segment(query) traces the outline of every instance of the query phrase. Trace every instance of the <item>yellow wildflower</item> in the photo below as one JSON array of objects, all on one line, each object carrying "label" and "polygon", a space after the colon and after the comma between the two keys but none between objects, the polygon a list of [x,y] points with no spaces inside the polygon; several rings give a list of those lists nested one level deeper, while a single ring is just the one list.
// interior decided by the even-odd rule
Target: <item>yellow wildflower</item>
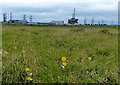
[{"label": "yellow wildflower", "polygon": [[0,51],[0,54],[2,54],[2,51]]},{"label": "yellow wildflower", "polygon": [[90,57],[88,57],[88,60],[92,60],[92,58]]},{"label": "yellow wildflower", "polygon": [[66,57],[62,57],[61,60],[64,61],[66,60]]},{"label": "yellow wildflower", "polygon": [[17,49],[17,47],[15,46],[12,48]]},{"label": "yellow wildflower", "polygon": [[8,53],[6,50],[5,54],[7,55]]},{"label": "yellow wildflower", "polygon": [[23,50],[22,53],[26,53],[27,52]]},{"label": "yellow wildflower", "polygon": [[63,66],[67,66],[67,63],[65,62],[62,63]]},{"label": "yellow wildflower", "polygon": [[26,68],[25,71],[29,72],[30,70],[30,68]]},{"label": "yellow wildflower", "polygon": [[31,77],[27,77],[26,80],[31,80],[32,78]]}]

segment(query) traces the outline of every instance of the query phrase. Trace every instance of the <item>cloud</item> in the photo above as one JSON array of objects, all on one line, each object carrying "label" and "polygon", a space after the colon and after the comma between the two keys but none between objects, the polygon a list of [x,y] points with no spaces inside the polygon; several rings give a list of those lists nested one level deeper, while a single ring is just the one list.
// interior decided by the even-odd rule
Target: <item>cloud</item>
[{"label": "cloud", "polygon": [[[27,19],[29,19],[29,15],[33,15],[34,22],[35,21],[44,21],[59,20],[63,20],[67,22],[68,19],[71,18],[71,15],[73,11],[73,8],[76,8],[76,18],[80,19],[79,20],[79,22],[83,22],[85,16],[86,17],[87,17],[90,22],[92,16],[94,16],[98,21],[98,19],[101,20],[103,19],[109,22],[112,18],[116,24],[117,22],[117,10],[118,0],[80,0],[82,1],[74,0],[69,1],[67,0],[50,0],[52,1],[44,0],[45,1],[41,0],[7,0],[7,2],[4,0],[2,0],[0,4],[2,7],[2,12],[0,14],[2,15],[3,12],[9,13],[12,12],[13,14],[14,19],[22,19],[24,13],[25,14],[27,15]],[[0,19],[1,20],[2,20],[1,16]]]}]

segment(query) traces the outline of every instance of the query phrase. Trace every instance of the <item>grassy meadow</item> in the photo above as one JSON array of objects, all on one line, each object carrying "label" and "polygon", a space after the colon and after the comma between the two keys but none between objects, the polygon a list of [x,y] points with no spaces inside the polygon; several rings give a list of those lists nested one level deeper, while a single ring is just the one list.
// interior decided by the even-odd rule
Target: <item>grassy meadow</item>
[{"label": "grassy meadow", "polygon": [[[0,53],[0,85],[2,82],[2,55]],[[0,49],[2,49],[2,24],[0,22]]]},{"label": "grassy meadow", "polygon": [[[117,83],[118,79],[118,72],[117,74],[118,68],[118,28],[115,26],[35,26],[15,25],[3,25],[2,28],[2,82],[5,83]],[[63,69],[62,65],[63,61],[67,64]],[[31,70],[28,72],[24,71],[27,67]],[[32,80],[27,80],[25,79],[30,76]],[[62,57],[66,58],[66,60],[61,60]],[[32,76],[27,74],[32,73]]]}]

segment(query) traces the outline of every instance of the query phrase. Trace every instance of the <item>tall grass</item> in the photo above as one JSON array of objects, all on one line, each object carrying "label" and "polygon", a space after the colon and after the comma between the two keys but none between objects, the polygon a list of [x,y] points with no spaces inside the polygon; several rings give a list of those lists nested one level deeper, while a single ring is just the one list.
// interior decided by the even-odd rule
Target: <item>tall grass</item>
[{"label": "tall grass", "polygon": [[[33,81],[30,81],[33,83],[117,83],[118,79],[118,75],[117,71],[118,67],[118,31],[116,27],[104,26],[19,26],[3,25],[3,35],[2,33],[3,39],[3,51],[7,51],[8,53],[7,55],[3,54],[2,58],[3,66],[3,70],[2,79],[3,83],[25,83],[29,82],[30,83],[29,81],[26,80],[27,74],[26,76],[25,68],[30,68],[30,72],[34,73],[33,74],[32,77]],[[62,64],[61,57],[66,57],[68,65],[63,69],[61,66]],[[26,52],[24,55],[22,52],[24,49]],[[88,56],[92,58],[92,60],[88,60]],[[18,49],[13,49],[14,46],[18,47],[16,48]],[[102,31],[107,29],[107,32]],[[80,59],[82,60],[80,63]]]}]

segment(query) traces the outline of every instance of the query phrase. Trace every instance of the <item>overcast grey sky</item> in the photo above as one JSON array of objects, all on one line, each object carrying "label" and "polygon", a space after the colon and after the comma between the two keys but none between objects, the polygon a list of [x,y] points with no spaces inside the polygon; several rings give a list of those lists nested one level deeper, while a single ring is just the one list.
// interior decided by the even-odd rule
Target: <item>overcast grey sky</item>
[{"label": "overcast grey sky", "polygon": [[6,14],[12,13],[13,15],[13,19],[23,19],[23,15],[26,14],[27,16],[27,20],[29,20],[29,16],[32,15],[33,17],[33,21],[48,22],[52,21],[53,20],[62,20],[66,22],[67,24],[68,19],[71,18],[73,12],[73,8],[76,8],[76,18],[80,19],[79,20],[79,23],[83,23],[84,18],[86,17],[89,24],[90,23],[93,16],[97,24],[99,19],[100,21],[104,20],[104,22],[108,24],[108,23],[111,24],[112,19],[115,25],[116,23],[117,25],[118,15],[118,1],[120,0],[1,0],[0,3],[1,10],[0,13],[0,21],[4,20],[1,18],[3,17],[2,14],[4,13],[8,13]]}]

